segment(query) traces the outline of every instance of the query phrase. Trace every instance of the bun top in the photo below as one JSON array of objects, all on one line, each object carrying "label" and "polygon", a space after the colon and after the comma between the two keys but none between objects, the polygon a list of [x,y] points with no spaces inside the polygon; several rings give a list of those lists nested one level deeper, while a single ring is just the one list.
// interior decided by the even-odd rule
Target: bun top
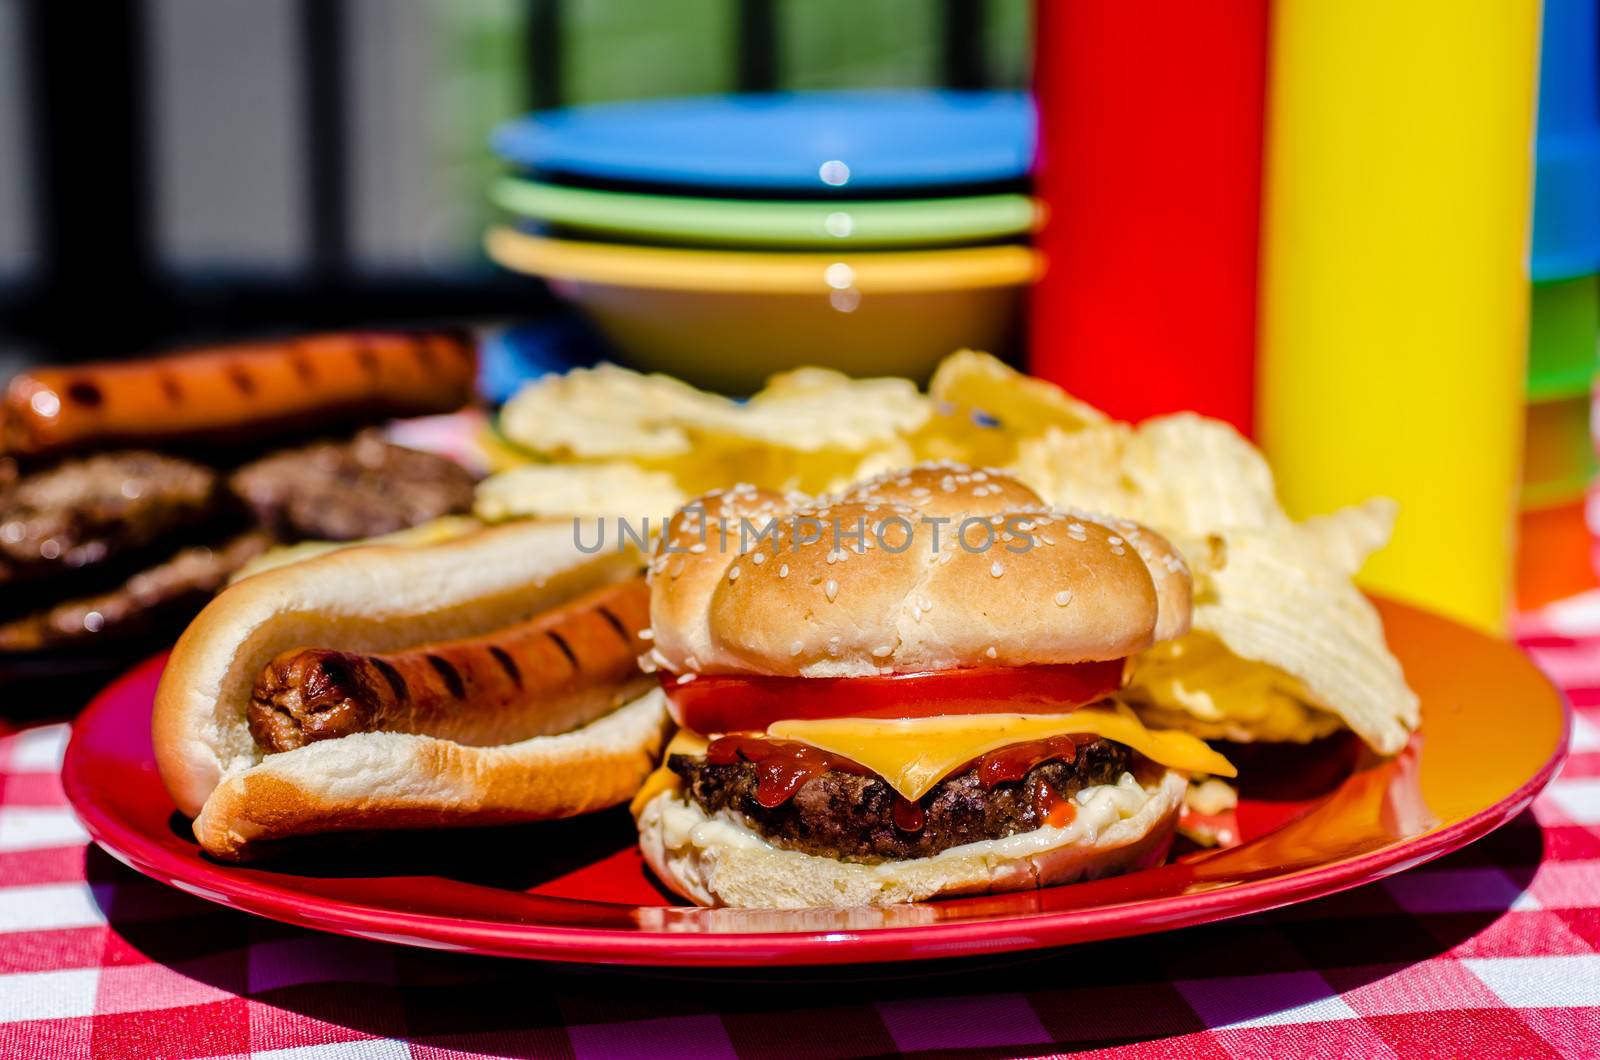
[{"label": "bun top", "polygon": [[1191,606],[1191,578],[1182,558],[1160,535],[1133,522],[1052,509],[1031,489],[1004,473],[952,464],[927,464],[866,480],[835,496],[813,498],[740,486],[708,493],[683,508],[670,521],[651,563],[653,656],[657,665],[677,673],[738,673],[814,677],[1080,662],[1124,657],[1188,630]]}]

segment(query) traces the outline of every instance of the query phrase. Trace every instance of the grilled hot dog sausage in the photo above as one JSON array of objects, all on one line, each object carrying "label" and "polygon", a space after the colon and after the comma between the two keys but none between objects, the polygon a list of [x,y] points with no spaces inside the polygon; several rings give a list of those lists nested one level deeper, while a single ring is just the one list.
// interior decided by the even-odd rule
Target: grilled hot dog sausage
[{"label": "grilled hot dog sausage", "polygon": [[248,712],[249,729],[257,744],[269,753],[290,750],[311,742],[373,730],[425,734],[477,746],[501,744],[569,730],[593,720],[649,685],[636,661],[647,646],[638,633],[649,623],[649,590],[642,578],[592,591],[550,612],[484,636],[434,644],[389,654],[365,654],[315,648],[286,651],[269,663],[256,682]]},{"label": "grilled hot dog sausage", "polygon": [[286,428],[308,428],[348,417],[402,416],[452,411],[470,401],[475,370],[473,351],[464,336],[446,332],[330,334],[219,347],[131,362],[38,369],[13,378],[0,408],[3,449],[14,454],[38,455],[113,443],[155,443],[213,439],[248,441]]}]

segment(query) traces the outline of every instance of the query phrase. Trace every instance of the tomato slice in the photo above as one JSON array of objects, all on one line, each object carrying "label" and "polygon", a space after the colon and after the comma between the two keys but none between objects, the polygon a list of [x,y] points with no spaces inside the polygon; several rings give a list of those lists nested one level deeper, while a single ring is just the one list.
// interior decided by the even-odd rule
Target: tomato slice
[{"label": "tomato slice", "polygon": [[1121,687],[1124,659],[1058,665],[977,668],[907,674],[828,678],[722,675],[700,675],[684,683],[675,675],[663,672],[660,678],[679,724],[692,732],[709,735],[738,732],[763,732],[776,721],[845,717],[900,719],[963,714],[998,713],[1048,714],[1065,712],[1100,699]]}]

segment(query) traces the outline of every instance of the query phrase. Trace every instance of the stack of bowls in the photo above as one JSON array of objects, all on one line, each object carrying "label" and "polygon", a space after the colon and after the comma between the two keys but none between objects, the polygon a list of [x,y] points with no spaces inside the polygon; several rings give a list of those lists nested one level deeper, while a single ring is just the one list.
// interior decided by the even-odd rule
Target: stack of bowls
[{"label": "stack of bowls", "polygon": [[583,313],[627,363],[734,393],[754,390],[771,373],[802,364],[821,364],[855,374],[925,377],[941,357],[964,345],[1004,353],[1017,341],[1021,295],[1037,271],[1036,253],[1024,243],[1037,221],[1034,201],[1023,191],[1034,144],[1032,106],[1020,92],[887,91],[715,96],[597,105],[539,113],[502,126],[492,144],[512,170],[491,191],[508,218],[486,238],[490,257],[507,268],[543,278]]},{"label": "stack of bowls", "polygon": [[1546,0],[1543,18],[1531,271],[1532,279],[1524,472],[1518,570],[1518,606],[1526,610],[1596,586],[1592,529],[1586,518],[1587,500],[1598,469],[1592,421],[1594,380],[1600,367],[1600,108],[1600,70],[1596,70],[1600,36],[1600,0]]}]

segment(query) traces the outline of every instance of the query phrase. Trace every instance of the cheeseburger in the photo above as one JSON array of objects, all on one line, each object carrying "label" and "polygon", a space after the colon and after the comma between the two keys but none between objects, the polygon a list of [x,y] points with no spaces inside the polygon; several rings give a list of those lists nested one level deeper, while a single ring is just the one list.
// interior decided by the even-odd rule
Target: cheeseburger
[{"label": "cheeseburger", "polygon": [[668,887],[701,904],[752,907],[881,905],[955,894],[1032,888],[1146,866],[1164,858],[1190,775],[1234,775],[1230,764],[1194,735],[1148,728],[1116,701],[1128,656],[1188,630],[1191,580],[1181,556],[1162,538],[1137,524],[1052,510],[1032,491],[1004,473],[928,464],[866,481],[839,495],[815,500],[745,487],[709,493],[678,512],[665,529],[650,565],[651,653],[680,731],[633,803],[645,858]]}]

